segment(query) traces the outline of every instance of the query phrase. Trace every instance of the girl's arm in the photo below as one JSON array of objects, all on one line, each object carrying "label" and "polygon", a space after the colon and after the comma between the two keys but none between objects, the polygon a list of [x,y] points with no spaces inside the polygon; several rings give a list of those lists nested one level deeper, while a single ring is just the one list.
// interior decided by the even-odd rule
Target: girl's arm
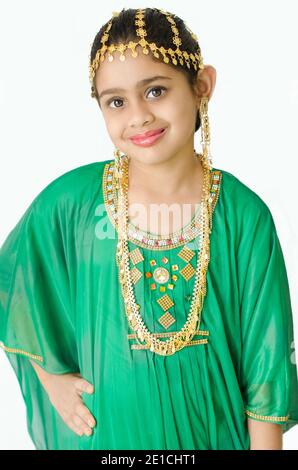
[{"label": "girl's arm", "polygon": [[29,360],[33,367],[34,368],[39,380],[45,389],[46,391],[46,384],[47,378],[48,378],[52,375],[47,372],[40,366],[38,365],[33,361],[29,359]]},{"label": "girl's arm", "polygon": [[248,425],[248,429],[250,437],[250,450],[282,450],[283,446],[283,434],[281,425],[273,423],[264,422],[258,421],[247,417]]}]

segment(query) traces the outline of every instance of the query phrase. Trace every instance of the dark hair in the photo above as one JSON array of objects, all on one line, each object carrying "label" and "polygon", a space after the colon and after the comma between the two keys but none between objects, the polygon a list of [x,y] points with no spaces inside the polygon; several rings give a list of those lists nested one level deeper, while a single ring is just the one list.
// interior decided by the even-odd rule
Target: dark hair
[{"label": "dark hair", "polygon": [[[146,25],[147,34],[146,38],[148,42],[154,42],[158,47],[162,45],[167,49],[173,48],[173,33],[170,24],[163,13],[157,8],[146,8],[144,11],[144,18]],[[105,45],[124,43],[131,41],[139,41],[140,37],[136,36],[135,29],[136,29],[135,22],[136,9],[122,9],[119,15],[113,19],[112,26],[109,31],[109,38]],[[174,14],[170,13],[176,24],[182,42],[181,49],[194,54],[200,50],[198,42],[194,38],[182,19]],[[191,65],[189,69],[186,65],[182,66],[179,62],[176,66],[170,60],[168,65],[174,67],[177,71],[177,66],[184,73],[190,86],[193,87],[196,82],[198,70],[196,71]],[[95,58],[97,50],[101,47],[101,39],[108,23],[104,24],[96,35],[92,45],[90,57],[90,63]],[[199,110],[196,117],[195,132],[200,128],[201,123]],[[94,96],[98,99],[97,91],[94,82],[93,84]],[[155,58],[152,53],[152,58],[156,61],[162,61],[162,59]]]}]

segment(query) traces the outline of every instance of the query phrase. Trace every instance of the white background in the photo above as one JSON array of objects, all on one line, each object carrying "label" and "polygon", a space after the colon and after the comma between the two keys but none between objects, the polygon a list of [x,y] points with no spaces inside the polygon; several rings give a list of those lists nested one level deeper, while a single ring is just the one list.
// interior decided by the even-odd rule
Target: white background
[{"label": "white background", "polygon": [[[298,76],[297,46],[298,42],[297,19],[298,8],[297,1],[252,0],[158,1],[101,2],[92,0],[0,1],[0,123],[1,127],[0,150],[1,161],[0,184],[0,244],[4,240],[36,195],[55,178],[75,167],[97,161],[112,158],[114,147],[108,136],[98,105],[90,96],[88,64],[91,45],[96,34],[102,25],[110,19],[112,12],[127,8],[155,7],[167,10],[180,16],[198,37],[205,65],[210,63],[218,70],[216,87],[209,105],[213,166],[230,172],[256,192],[268,205],[274,218],[285,257],[291,293],[296,339],[298,332],[298,281],[297,170],[298,146],[297,142]],[[2,350],[0,350],[0,449],[35,449],[27,433],[25,407],[17,380]],[[284,435],[284,449],[298,449],[298,425]],[[196,149],[200,150],[200,132],[196,132]]]}]

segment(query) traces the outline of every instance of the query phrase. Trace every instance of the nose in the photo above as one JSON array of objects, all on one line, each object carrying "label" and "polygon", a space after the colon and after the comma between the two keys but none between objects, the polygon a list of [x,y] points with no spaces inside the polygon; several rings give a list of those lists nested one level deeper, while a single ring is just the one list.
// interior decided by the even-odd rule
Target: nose
[{"label": "nose", "polygon": [[136,128],[140,128],[140,127],[153,121],[154,117],[152,113],[147,104],[141,101],[136,100],[136,101],[131,104],[130,109],[130,116],[128,119],[128,123],[129,127]]}]

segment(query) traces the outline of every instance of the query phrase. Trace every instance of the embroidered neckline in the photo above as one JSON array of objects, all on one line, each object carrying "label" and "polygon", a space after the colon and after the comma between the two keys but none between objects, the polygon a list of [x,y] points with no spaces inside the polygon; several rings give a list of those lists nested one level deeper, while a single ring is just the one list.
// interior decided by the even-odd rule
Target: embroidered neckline
[{"label": "embroidered neckline", "polygon": [[[149,248],[153,250],[172,249],[185,244],[199,236],[200,230],[199,221],[201,204],[199,204],[190,221],[182,228],[169,234],[169,236],[156,234],[142,230],[129,221],[128,224],[128,239],[135,244],[144,248]],[[114,165],[115,161],[111,160],[105,164],[102,180],[104,201],[106,210],[112,224],[116,229],[117,211],[117,195],[114,174]],[[211,187],[209,201],[212,207],[213,212],[218,199],[222,175],[221,170],[211,170]]]},{"label": "embroidered neckline", "polygon": [[201,203],[200,204],[196,204],[197,208],[192,216],[190,221],[181,228],[177,230],[172,232],[169,235],[171,236],[157,234],[149,231],[146,231],[136,226],[133,222],[129,221],[130,226],[134,232],[138,232],[142,234],[155,240],[162,240],[160,239],[166,240],[170,238],[172,239],[175,238],[179,237],[182,232],[186,232],[186,231],[190,226],[193,227],[198,220],[200,215]]}]

